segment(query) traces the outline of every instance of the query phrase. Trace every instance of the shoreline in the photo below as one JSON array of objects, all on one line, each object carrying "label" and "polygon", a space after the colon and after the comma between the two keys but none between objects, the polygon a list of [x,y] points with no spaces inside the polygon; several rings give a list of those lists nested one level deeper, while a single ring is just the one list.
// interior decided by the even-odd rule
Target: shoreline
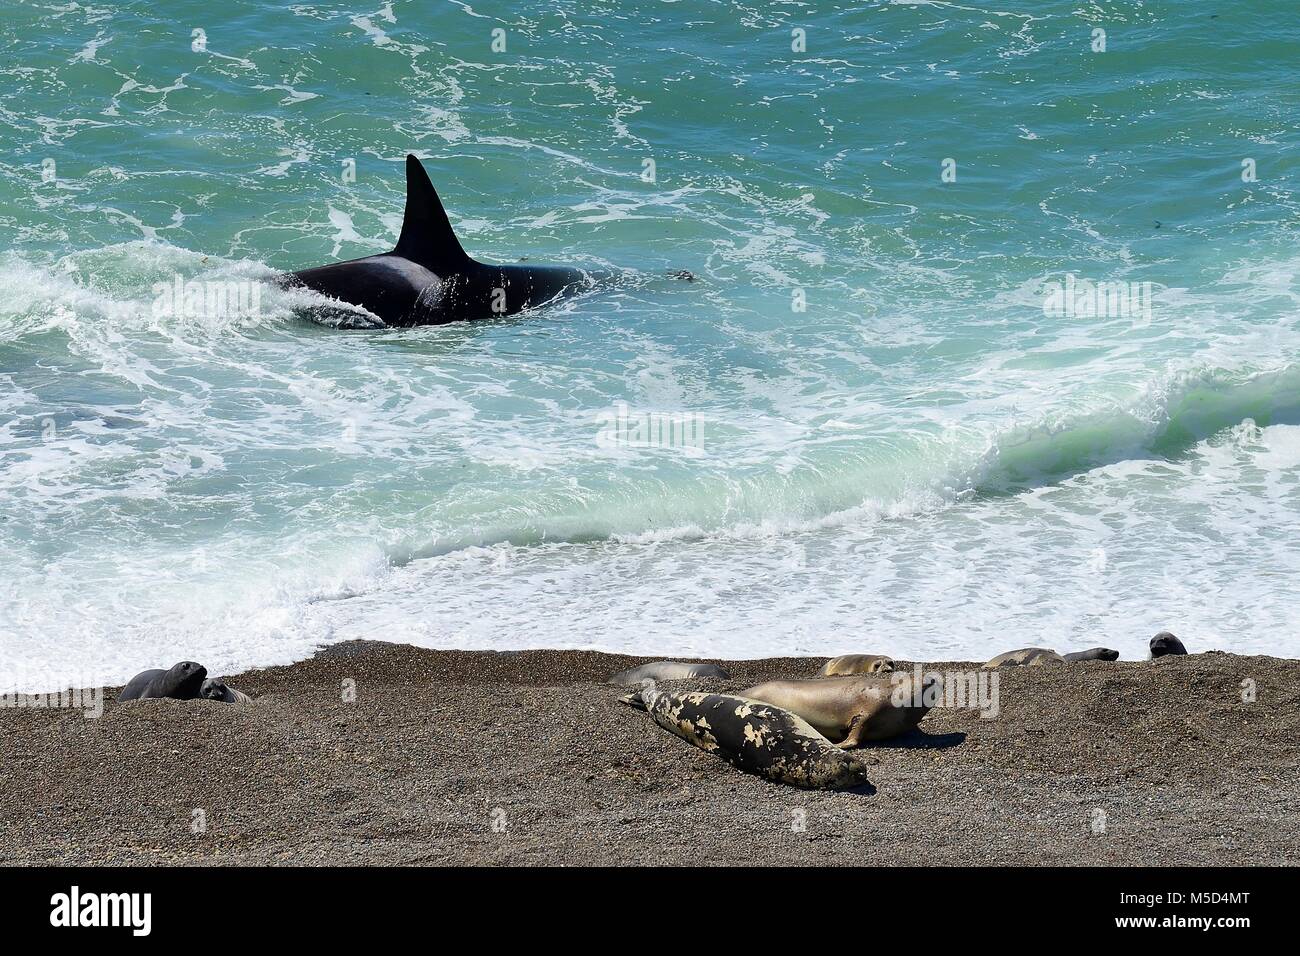
[{"label": "shoreline", "polygon": [[[228,683],[256,698],[251,705],[162,700],[115,703],[112,691],[98,720],[67,710],[17,708],[0,711],[0,758],[11,773],[0,797],[0,864],[650,864],[654,863],[1194,865],[1292,863],[1300,850],[1300,661],[1212,652],[1148,661],[1090,662],[999,671],[1000,713],[990,720],[972,709],[935,708],[912,734],[854,751],[877,791],[874,795],[796,790],[746,774],[667,733],[617,699],[627,691],[604,683],[611,673],[655,659],[587,651],[440,651],[358,640],[329,646],[308,660],[229,676]],[[734,679],[682,682],[684,688],[734,691],[764,679],[813,676],[824,657],[720,661]],[[927,669],[958,671],[979,667],[968,662],[923,662]],[[1242,700],[1245,680],[1254,681],[1255,701]]]}]

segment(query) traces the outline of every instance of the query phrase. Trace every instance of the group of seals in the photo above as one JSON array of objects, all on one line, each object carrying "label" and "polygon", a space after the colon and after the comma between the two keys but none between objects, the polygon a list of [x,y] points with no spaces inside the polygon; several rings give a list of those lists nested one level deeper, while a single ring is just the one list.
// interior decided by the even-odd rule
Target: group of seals
[{"label": "group of seals", "polygon": [[777,782],[808,788],[843,789],[866,783],[865,771],[842,751],[903,734],[917,726],[930,708],[938,678],[893,673],[893,660],[881,655],[847,655],[828,662],[814,679],[768,681],[735,693],[673,693],[660,690],[653,682],[704,677],[728,679],[728,673],[716,665],[657,661],[613,675],[612,684],[642,683],[642,688],[621,700],[636,708],[646,710],[661,727],[742,769]]},{"label": "group of seals", "polygon": [[249,696],[230,687],[220,680],[208,679],[206,668],[196,662],[182,660],[167,670],[157,669],[145,670],[134,676],[117,696],[117,702],[141,699],[153,699],[166,698],[180,700],[206,699],[231,703],[246,703],[252,701]]},{"label": "group of seals", "polygon": [[712,693],[671,693],[658,690],[650,680],[624,701],[647,712],[660,727],[743,770],[774,781],[809,789],[845,789],[869,783],[864,768],[795,713],[741,696]]},{"label": "group of seals", "polygon": [[[1011,666],[1040,666],[1050,664],[1099,660],[1104,661],[1116,661],[1119,657],[1119,651],[1100,647],[1060,655],[1051,649],[1034,647],[1005,652],[994,657],[983,665],[983,669],[993,669]],[[1169,655],[1186,655],[1187,651],[1181,641],[1169,631],[1162,631],[1149,640],[1151,659]]]},{"label": "group of seals", "polygon": [[1047,648],[1028,648],[1005,652],[996,656],[981,666],[985,669],[993,669],[1011,666],[1041,666],[1049,664],[1098,660],[1113,661],[1118,659],[1119,652],[1111,649],[1099,647],[1082,651],[1070,652],[1063,655]]},{"label": "group of seals", "polygon": [[[839,789],[866,783],[864,771],[842,751],[903,734],[917,727],[936,699],[938,676],[895,672],[893,659],[879,654],[853,654],[833,658],[823,665],[815,678],[767,681],[734,693],[671,693],[658,689],[654,682],[700,678],[730,679],[727,671],[713,664],[663,661],[641,665],[612,676],[611,684],[642,684],[641,689],[623,698],[623,702],[648,712],[659,726],[741,769],[777,782],[808,788]],[[983,669],[1118,660],[1119,652],[1102,647],[1060,654],[1048,648],[1032,647],[1001,653],[982,665]],[[1161,632],[1149,641],[1152,658],[1188,653],[1180,640],[1170,632]]]}]

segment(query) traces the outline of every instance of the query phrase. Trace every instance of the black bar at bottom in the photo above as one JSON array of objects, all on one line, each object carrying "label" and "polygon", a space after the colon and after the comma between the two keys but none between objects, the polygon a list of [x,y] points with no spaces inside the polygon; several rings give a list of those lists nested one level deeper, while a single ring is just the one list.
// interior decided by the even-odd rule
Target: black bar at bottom
[{"label": "black bar at bottom", "polygon": [[1281,887],[1293,875],[1281,869],[1177,868],[1126,869],[834,868],[808,869],[626,869],[591,871],[516,869],[503,870],[159,868],[0,868],[7,931],[79,938],[160,939],[197,944],[222,938],[235,946],[257,926],[256,938],[307,941],[373,940],[412,928],[490,927],[495,940],[516,930],[529,936],[548,926],[570,933],[578,922],[587,932],[607,923],[657,932],[672,927],[682,915],[726,917],[749,912],[748,920],[792,918],[807,929],[811,906],[829,920],[846,917],[861,930],[879,918],[889,924],[912,916],[936,936],[966,920],[995,927],[1010,938],[1048,928],[1074,936],[1183,938],[1186,933],[1228,942],[1253,929],[1286,926],[1279,911],[1289,897]]}]

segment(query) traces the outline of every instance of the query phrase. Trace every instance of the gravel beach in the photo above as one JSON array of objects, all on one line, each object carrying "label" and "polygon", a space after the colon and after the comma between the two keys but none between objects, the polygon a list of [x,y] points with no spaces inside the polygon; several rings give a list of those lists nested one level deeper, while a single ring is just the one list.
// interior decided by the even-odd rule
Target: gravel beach
[{"label": "gravel beach", "polygon": [[[11,708],[0,711],[0,864],[867,864],[1292,864],[1300,854],[1300,661],[1211,652],[1158,660],[1007,669],[999,672],[999,715],[986,719],[973,709],[935,708],[911,735],[855,752],[868,767],[875,794],[801,791],[747,775],[655,726],[646,715],[617,702],[624,691],[603,682],[615,671],[650,659],[583,651],[459,652],[352,641],[299,663],[229,676],[230,684],[256,697],[250,706],[158,699],[115,704],[111,690],[98,720],[71,710]],[[733,680],[684,682],[691,689],[739,689],[763,679],[814,676],[821,658],[723,662]],[[978,665],[939,662],[926,669],[969,670]],[[1253,682],[1255,701],[1243,700],[1243,681]]]}]

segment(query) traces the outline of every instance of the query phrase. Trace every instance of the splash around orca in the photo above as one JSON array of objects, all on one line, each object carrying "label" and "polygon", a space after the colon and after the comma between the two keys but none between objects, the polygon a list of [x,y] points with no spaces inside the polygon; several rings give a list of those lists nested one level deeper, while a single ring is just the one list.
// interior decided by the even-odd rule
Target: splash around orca
[{"label": "splash around orca", "polygon": [[277,283],[287,288],[302,287],[376,315],[385,325],[399,327],[438,324],[511,315],[593,286],[595,277],[575,268],[522,265],[494,265],[478,262],[465,253],[453,231],[445,211],[421,162],[413,155],[406,156],[407,191],[404,218],[397,245],[391,252],[302,270],[278,276]]}]

